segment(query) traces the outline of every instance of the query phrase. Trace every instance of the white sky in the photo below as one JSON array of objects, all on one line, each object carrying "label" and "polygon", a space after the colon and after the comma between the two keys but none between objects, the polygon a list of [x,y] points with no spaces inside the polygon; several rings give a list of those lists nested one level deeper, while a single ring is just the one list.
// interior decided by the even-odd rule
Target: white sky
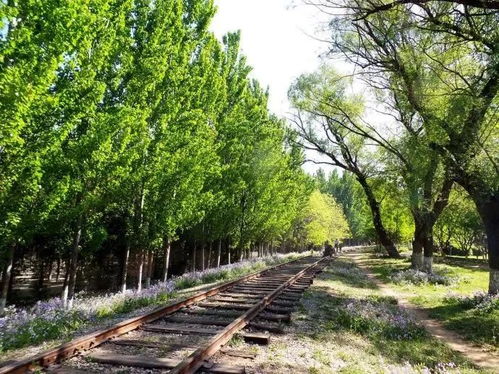
[{"label": "white sky", "polygon": [[293,80],[303,73],[314,71],[320,62],[319,55],[328,47],[312,37],[317,31],[324,17],[318,10],[310,6],[301,5],[290,8],[291,0],[215,0],[218,10],[212,24],[211,28],[219,38],[229,31],[241,30],[241,46],[242,52],[247,58],[249,65],[253,67],[252,77],[256,78],[264,87],[269,87],[270,93],[269,107],[272,112],[283,117],[289,112],[289,106],[287,98],[287,92]]},{"label": "white sky", "polygon": [[[323,13],[311,6],[304,5],[298,0],[294,1],[295,6],[291,6],[294,0],[215,0],[218,10],[210,27],[219,39],[229,31],[241,30],[241,46],[242,52],[247,58],[248,63],[253,69],[251,76],[259,81],[263,87],[269,87],[269,109],[280,117],[288,117],[290,109],[287,93],[290,86],[299,75],[315,71],[321,61],[320,56],[327,48],[327,44],[316,39],[323,24],[327,19]],[[319,166],[309,162],[304,165],[304,170],[312,174],[320,167],[326,170],[331,170],[331,166],[323,165]],[[307,153],[307,157],[325,160],[320,155]]]}]

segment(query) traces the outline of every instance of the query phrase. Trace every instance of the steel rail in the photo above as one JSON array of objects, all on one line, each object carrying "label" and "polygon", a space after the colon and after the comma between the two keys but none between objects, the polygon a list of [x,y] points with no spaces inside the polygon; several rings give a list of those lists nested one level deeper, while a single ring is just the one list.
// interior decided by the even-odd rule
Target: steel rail
[{"label": "steel rail", "polygon": [[35,368],[46,367],[50,365],[70,358],[82,352],[93,348],[109,340],[138,328],[143,325],[154,321],[167,315],[172,314],[181,309],[187,306],[192,305],[209,297],[217,294],[241,282],[261,276],[268,272],[293,263],[308,257],[301,258],[289,261],[252,273],[234,280],[217,285],[205,291],[202,291],[176,302],[163,307],[160,307],[146,314],[128,319],[108,328],[91,333],[75,339],[58,347],[38,354],[23,360],[8,363],[4,366],[0,366],[0,374],[24,374]]},{"label": "steel rail", "polygon": [[169,373],[174,374],[192,374],[202,367],[205,360],[214,354],[225,344],[231,339],[233,335],[242,329],[254,318],[262,311],[281,293],[289,286],[308,272],[322,262],[327,260],[323,258],[311,264],[290,278],[264,297],[250,309],[231,323],[223,330],[212,338],[205,346],[198,349],[186,358],[176,367]]}]

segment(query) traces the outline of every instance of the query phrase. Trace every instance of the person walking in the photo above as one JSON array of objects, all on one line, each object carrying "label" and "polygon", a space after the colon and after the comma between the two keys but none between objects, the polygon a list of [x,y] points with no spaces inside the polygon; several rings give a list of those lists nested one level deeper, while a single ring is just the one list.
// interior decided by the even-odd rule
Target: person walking
[{"label": "person walking", "polygon": [[336,239],[334,245],[334,249],[335,253],[340,253],[341,251],[340,243],[338,239]]}]

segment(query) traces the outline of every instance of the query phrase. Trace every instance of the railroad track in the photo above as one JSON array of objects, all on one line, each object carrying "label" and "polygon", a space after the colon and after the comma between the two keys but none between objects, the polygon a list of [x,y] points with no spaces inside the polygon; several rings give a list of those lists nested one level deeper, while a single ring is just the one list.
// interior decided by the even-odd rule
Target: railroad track
[{"label": "railroad track", "polygon": [[[162,373],[182,374],[200,372],[225,374],[245,372],[244,367],[213,364],[208,360],[236,335],[248,342],[268,345],[269,333],[283,333],[283,323],[290,321],[290,315],[305,290],[309,287],[315,275],[326,266],[327,260],[307,257],[270,268],[209,289],[178,302],[155,310],[147,314],[124,321],[110,328],[81,337],[54,349],[25,360],[0,366],[0,374],[30,373],[35,371],[56,374],[105,372]],[[225,349],[226,354],[242,357],[245,353]]]}]

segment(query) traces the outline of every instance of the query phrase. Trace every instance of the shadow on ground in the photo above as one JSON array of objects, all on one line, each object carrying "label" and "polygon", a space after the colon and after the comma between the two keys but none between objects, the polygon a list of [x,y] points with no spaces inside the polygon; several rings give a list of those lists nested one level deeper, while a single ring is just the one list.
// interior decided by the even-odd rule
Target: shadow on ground
[{"label": "shadow on ground", "polygon": [[[453,351],[446,345],[434,338],[412,320],[408,316],[397,304],[395,299],[379,295],[375,284],[368,279],[354,264],[338,258],[320,277],[321,283],[313,286],[306,294],[303,301],[302,317],[307,322],[295,334],[317,341],[335,341],[340,348],[348,345],[355,351],[368,355],[380,356],[384,362],[401,365],[409,363],[414,366],[424,366],[433,371],[443,364],[456,365],[460,368],[472,369],[476,367],[458,353]],[[349,295],[349,287],[373,290],[372,294],[366,295],[356,294],[354,289]],[[338,292],[331,286],[326,284],[331,281],[331,285],[340,283],[349,286]],[[352,334],[360,338],[356,341],[349,338]]]}]

